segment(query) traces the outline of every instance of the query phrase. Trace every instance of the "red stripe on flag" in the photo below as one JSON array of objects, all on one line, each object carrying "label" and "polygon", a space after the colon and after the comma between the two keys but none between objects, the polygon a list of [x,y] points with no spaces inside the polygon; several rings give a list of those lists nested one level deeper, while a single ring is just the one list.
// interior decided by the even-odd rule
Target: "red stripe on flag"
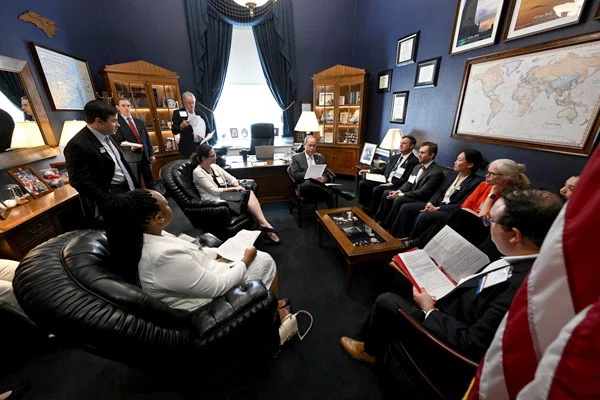
[{"label": "red stripe on flag", "polygon": [[475,378],[474,382],[469,391],[467,400],[479,400],[479,396],[480,384],[482,370],[484,365],[485,355],[484,356],[479,364]]}]

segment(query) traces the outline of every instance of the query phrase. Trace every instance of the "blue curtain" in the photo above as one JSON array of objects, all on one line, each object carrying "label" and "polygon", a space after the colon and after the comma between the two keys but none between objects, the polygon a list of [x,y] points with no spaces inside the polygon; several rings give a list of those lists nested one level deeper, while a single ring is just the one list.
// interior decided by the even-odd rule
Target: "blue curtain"
[{"label": "blue curtain", "polygon": [[268,85],[276,101],[283,111],[284,128],[282,136],[293,136],[293,104],[295,100],[297,87],[296,80],[296,69],[292,11],[292,0],[281,0],[273,5],[273,14],[271,18],[267,18],[263,23],[253,26],[253,30],[263,71]]},{"label": "blue curtain", "polygon": [[[212,131],[217,129],[213,113],[222,92],[229,60],[232,36],[232,25],[222,20],[209,5],[207,0],[186,0],[185,2],[189,41],[191,46],[194,76],[194,90],[197,100],[201,105],[206,118],[207,130]],[[219,139],[216,133],[209,143],[213,144]]]}]

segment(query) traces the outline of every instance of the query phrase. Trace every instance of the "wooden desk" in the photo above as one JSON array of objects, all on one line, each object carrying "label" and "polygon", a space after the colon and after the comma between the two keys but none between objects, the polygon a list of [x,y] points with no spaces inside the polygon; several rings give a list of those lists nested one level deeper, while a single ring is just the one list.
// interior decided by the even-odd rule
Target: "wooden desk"
[{"label": "wooden desk", "polygon": [[232,166],[227,171],[238,179],[254,179],[258,185],[258,198],[261,203],[275,202],[280,201],[289,201],[291,197],[292,185],[291,180],[287,173],[287,169],[291,161],[275,160],[263,160],[267,165],[254,165],[249,161],[243,163],[242,156],[226,156],[227,165]]},{"label": "wooden desk", "polygon": [[12,208],[7,220],[0,220],[0,257],[10,259],[21,260],[27,252],[39,244],[64,232],[84,227],[84,220],[78,193],[70,184],[56,190],[37,199],[30,198],[28,203]]}]

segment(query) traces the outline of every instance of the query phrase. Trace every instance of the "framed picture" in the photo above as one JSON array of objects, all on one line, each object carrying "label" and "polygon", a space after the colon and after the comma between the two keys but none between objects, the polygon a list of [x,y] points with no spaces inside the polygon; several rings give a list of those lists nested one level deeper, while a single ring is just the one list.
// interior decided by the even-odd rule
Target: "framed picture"
[{"label": "framed picture", "polygon": [[[59,173],[61,178],[65,184],[69,184],[69,177],[66,165],[66,162],[58,162],[54,163],[51,163],[50,166],[52,168],[57,169]],[[155,152],[159,151],[158,150],[158,146],[154,146],[157,148]]]},{"label": "framed picture", "polygon": [[238,138],[238,129],[236,128],[230,128],[230,132],[231,138]]},{"label": "framed picture", "polygon": [[313,107],[312,102],[308,102],[302,101],[301,104],[301,112],[308,111],[313,111]]},{"label": "framed picture", "polygon": [[600,124],[598,113],[600,108],[600,83],[596,71],[600,70],[600,31],[595,33],[577,36],[467,60],[452,135],[457,138],[571,154],[589,155]]},{"label": "framed picture", "polygon": [[340,118],[339,120],[340,124],[348,124],[349,114],[349,112],[340,112]]},{"label": "framed picture", "polygon": [[44,169],[40,170],[40,174],[48,186],[53,189],[59,188],[64,186],[64,182],[61,177],[59,170],[55,168]]},{"label": "framed picture", "polygon": [[0,219],[5,220],[8,216],[11,210],[7,205],[0,200]]},{"label": "framed picture", "polygon": [[276,127],[274,129],[274,136],[279,136],[279,129],[280,128]]},{"label": "framed picture", "polygon": [[417,63],[417,68],[415,77],[415,81],[414,88],[435,87],[437,84],[437,80],[441,61],[441,57],[435,58],[423,61]]},{"label": "framed picture", "polygon": [[391,89],[392,75],[393,71],[394,70],[391,69],[384,71],[378,73],[378,84],[377,91],[378,93],[389,92]]},{"label": "framed picture", "polygon": [[52,190],[43,180],[36,172],[31,166],[28,165],[23,167],[12,169],[8,171],[11,176],[34,198],[40,197],[51,192]]},{"label": "framed picture", "polygon": [[320,93],[319,94],[319,105],[333,105],[334,92],[322,92]]},{"label": "framed picture", "polygon": [[370,165],[372,162],[377,148],[377,144],[365,143],[360,158],[360,163],[363,164]]},{"label": "framed picture", "polygon": [[241,135],[243,138],[247,138],[248,136],[248,131],[245,127],[243,130],[242,128]]},{"label": "framed picture", "polygon": [[452,36],[448,54],[451,55],[491,45],[493,45],[496,41],[500,19],[505,0],[459,0],[457,6],[454,23]]},{"label": "framed picture", "polygon": [[396,67],[416,62],[415,61],[417,52],[419,37],[420,32],[416,32],[399,39],[398,38],[397,46],[396,63]]},{"label": "framed picture", "polygon": [[46,47],[30,42],[29,45],[41,75],[43,83],[53,110],[82,110],[87,102],[96,99],[95,91],[89,67],[86,61]]},{"label": "framed picture", "polygon": [[512,0],[508,15],[509,19],[506,24],[503,40],[507,41],[579,23],[586,0],[557,1],[547,0]]},{"label": "framed picture", "polygon": [[401,92],[393,92],[391,111],[390,122],[395,123],[405,123],[406,112],[407,108],[409,91],[403,91]]}]

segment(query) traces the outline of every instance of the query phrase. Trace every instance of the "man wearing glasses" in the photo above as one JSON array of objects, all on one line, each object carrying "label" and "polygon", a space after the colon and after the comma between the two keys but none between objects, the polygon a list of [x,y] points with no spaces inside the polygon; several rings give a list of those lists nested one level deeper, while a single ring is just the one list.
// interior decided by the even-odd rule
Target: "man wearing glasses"
[{"label": "man wearing glasses", "polygon": [[451,292],[437,302],[422,288],[420,293],[413,287],[413,301],[394,293],[385,293],[378,297],[371,313],[358,335],[362,342],[343,336],[340,342],[345,351],[356,360],[374,364],[380,358],[393,340],[402,340],[403,324],[407,322],[398,311],[401,307],[432,334],[462,354],[478,361],[482,357],[491,343],[495,332],[509,308],[513,298],[534,263],[546,234],[564,204],[559,196],[548,191],[536,189],[525,189],[508,192],[494,204],[489,215],[481,219],[489,225],[493,242],[505,257],[491,263],[476,274],[466,278]]}]

